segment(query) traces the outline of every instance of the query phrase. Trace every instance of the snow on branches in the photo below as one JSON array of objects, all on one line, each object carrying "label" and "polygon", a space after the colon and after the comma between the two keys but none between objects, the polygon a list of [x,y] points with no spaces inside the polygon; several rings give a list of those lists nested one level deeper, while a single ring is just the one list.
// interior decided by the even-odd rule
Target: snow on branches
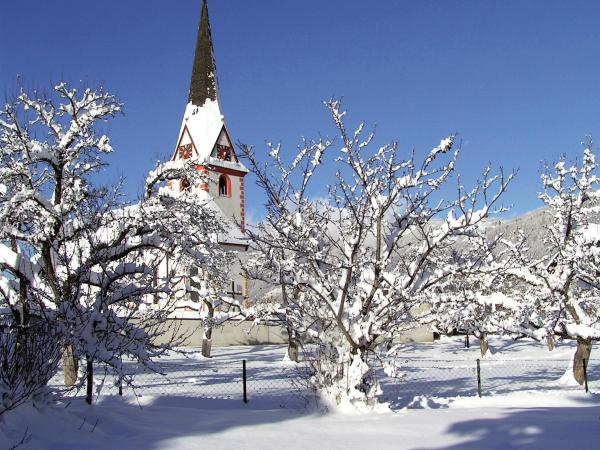
[{"label": "snow on branches", "polygon": [[[504,230],[492,229],[488,231],[494,257],[482,264],[468,281],[459,277],[450,281],[450,287],[438,285],[439,293],[432,304],[432,317],[437,328],[442,331],[456,329],[476,335],[484,345],[487,333],[519,337],[526,337],[546,342],[551,351],[557,338],[577,341],[577,348],[572,365],[565,379],[574,377],[580,384],[584,381],[584,360],[589,358],[592,341],[600,338],[600,301],[598,277],[600,273],[600,227],[598,223],[599,203],[597,167],[594,155],[588,142],[580,162],[569,165],[564,158],[546,169],[542,177],[544,191],[538,195],[544,206],[537,214],[540,218],[540,236],[533,238],[532,230],[518,229],[509,235]],[[471,259],[478,254],[470,250]]]},{"label": "snow on branches", "polygon": [[[445,138],[420,162],[414,154],[404,158],[396,142],[371,150],[373,134],[365,135],[363,123],[353,132],[347,130],[344,112],[339,101],[331,100],[325,103],[330,112],[338,135],[335,139],[305,140],[289,164],[284,161],[281,148],[270,145],[270,162],[264,166],[251,147],[242,147],[267,197],[267,217],[251,233],[258,256],[249,266],[250,276],[287,287],[286,306],[291,322],[299,325],[301,334],[317,343],[321,353],[313,378],[317,387],[334,403],[374,404],[379,387],[373,369],[373,357],[385,350],[399,331],[413,324],[433,296],[434,287],[451,275],[472,270],[473,261],[454,257],[452,249],[459,242],[471,242],[482,237],[478,227],[493,210],[513,175],[491,175],[487,168],[482,179],[471,191],[465,191],[459,182],[456,198],[448,201],[440,200],[440,191],[454,175],[458,154],[455,135]],[[311,189],[324,181],[319,171],[328,157],[335,162],[336,171],[324,200],[311,199]]]},{"label": "snow on branches", "polygon": [[600,339],[600,295],[598,279],[600,272],[600,229],[598,222],[599,203],[597,167],[590,141],[586,147],[580,162],[569,165],[563,158],[542,175],[544,190],[539,196],[544,204],[548,220],[544,228],[543,241],[546,250],[542,256],[534,256],[528,249],[526,233],[521,233],[519,242],[505,242],[511,253],[507,273],[516,280],[512,294],[519,299],[518,307],[523,313],[512,315],[518,320],[513,326],[525,335],[539,340],[546,339],[551,349],[555,337],[577,340],[578,346],[573,367],[575,379],[581,384],[583,380],[583,359],[589,359],[592,340]]},{"label": "snow on branches", "polygon": [[[207,265],[226,256],[216,240],[222,226],[204,209],[208,199],[196,192],[178,193],[172,190],[147,188],[145,197],[136,204],[125,205],[119,186],[96,186],[91,179],[106,165],[104,156],[112,150],[109,138],[98,131],[98,125],[120,113],[123,106],[112,96],[101,89],[77,91],[60,82],[47,96],[23,92],[0,113],[0,311],[3,326],[21,335],[16,337],[21,346],[28,342],[27,334],[33,323],[46,322],[67,353],[110,364],[119,369],[121,356],[128,355],[147,365],[151,365],[151,359],[165,351],[170,345],[156,345],[155,338],[165,331],[163,322],[174,306],[177,296],[173,291],[183,275],[176,268]],[[196,176],[195,167],[167,167],[160,167],[150,176],[153,187],[174,177]],[[148,299],[153,299],[154,307],[149,306]]]}]

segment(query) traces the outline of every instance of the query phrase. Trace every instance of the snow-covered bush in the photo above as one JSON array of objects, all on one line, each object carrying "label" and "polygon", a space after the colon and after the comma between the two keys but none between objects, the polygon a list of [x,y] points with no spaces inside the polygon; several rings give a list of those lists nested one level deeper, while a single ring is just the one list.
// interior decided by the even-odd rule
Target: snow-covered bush
[{"label": "snow-covered bush", "polygon": [[[511,177],[493,176],[486,169],[482,181],[470,191],[465,191],[459,182],[456,200],[440,201],[440,191],[452,178],[458,158],[454,135],[444,139],[420,161],[413,153],[404,158],[395,142],[372,151],[372,134],[364,136],[362,123],[352,133],[347,130],[339,101],[332,100],[325,103],[331,113],[338,137],[334,140],[305,141],[288,164],[279,146],[269,146],[270,161],[266,166],[251,147],[242,147],[267,197],[267,217],[251,232],[257,257],[247,265],[250,276],[287,287],[286,307],[303,339],[311,338],[319,350],[313,382],[327,400],[337,405],[350,404],[359,407],[375,405],[379,388],[373,365],[382,351],[386,351],[397,332],[414,325],[433,295],[435,287],[453,273],[469,273],[474,265],[468,258],[453,258],[453,247],[459,240],[468,242],[481,238],[479,224],[490,214]],[[329,179],[326,198],[314,199],[310,195],[322,195],[324,165],[336,167]]]},{"label": "snow-covered bush", "polygon": [[23,402],[45,390],[46,385],[55,372],[61,356],[59,341],[45,321],[35,320],[25,329],[15,329],[13,321],[4,316],[0,321],[0,415],[4,412],[14,408]]}]

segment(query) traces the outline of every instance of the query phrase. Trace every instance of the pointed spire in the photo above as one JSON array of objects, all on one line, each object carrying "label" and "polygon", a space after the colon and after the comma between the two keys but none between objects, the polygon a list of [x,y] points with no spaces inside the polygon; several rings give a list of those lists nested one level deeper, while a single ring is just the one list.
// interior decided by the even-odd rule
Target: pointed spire
[{"label": "pointed spire", "polygon": [[207,1],[203,0],[202,9],[193,65],[188,101],[197,106],[202,106],[207,99],[217,100],[218,93],[215,61],[208,12]]}]

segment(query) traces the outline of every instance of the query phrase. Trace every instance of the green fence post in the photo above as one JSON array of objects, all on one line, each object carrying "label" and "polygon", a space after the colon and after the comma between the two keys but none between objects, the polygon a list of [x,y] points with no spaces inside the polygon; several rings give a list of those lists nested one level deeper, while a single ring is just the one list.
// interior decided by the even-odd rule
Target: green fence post
[{"label": "green fence post", "polygon": [[478,395],[481,399],[482,395],[482,389],[481,376],[480,359],[477,359],[477,373],[478,391]]},{"label": "green fence post", "polygon": [[585,392],[587,393],[589,392],[588,387],[587,367],[588,360],[585,358],[583,358],[583,368],[584,376]]},{"label": "green fence post", "polygon": [[244,403],[248,403],[247,394],[247,377],[246,364],[246,360],[243,360],[243,401]]}]

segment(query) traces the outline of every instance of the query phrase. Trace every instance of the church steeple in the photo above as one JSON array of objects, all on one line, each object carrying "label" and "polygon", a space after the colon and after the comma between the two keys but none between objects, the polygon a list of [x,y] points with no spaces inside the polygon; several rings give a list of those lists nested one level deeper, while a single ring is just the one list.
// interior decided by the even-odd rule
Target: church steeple
[{"label": "church steeple", "polygon": [[[190,189],[199,189],[208,193],[214,205],[227,220],[232,220],[232,229],[236,229],[238,234],[245,228],[244,176],[249,172],[237,156],[220,108],[216,69],[208,12],[207,1],[203,0],[188,99],[180,129],[179,136],[172,157],[172,161],[189,159],[193,161],[196,168],[204,174],[204,178],[198,186],[190,186]],[[181,179],[179,184],[171,184],[180,191],[187,187]],[[234,239],[233,235],[226,239]]]},{"label": "church steeple", "polygon": [[218,93],[216,69],[207,4],[207,0],[203,0],[200,22],[198,32],[189,93],[188,102],[198,106],[203,106],[207,99],[217,101]]}]

